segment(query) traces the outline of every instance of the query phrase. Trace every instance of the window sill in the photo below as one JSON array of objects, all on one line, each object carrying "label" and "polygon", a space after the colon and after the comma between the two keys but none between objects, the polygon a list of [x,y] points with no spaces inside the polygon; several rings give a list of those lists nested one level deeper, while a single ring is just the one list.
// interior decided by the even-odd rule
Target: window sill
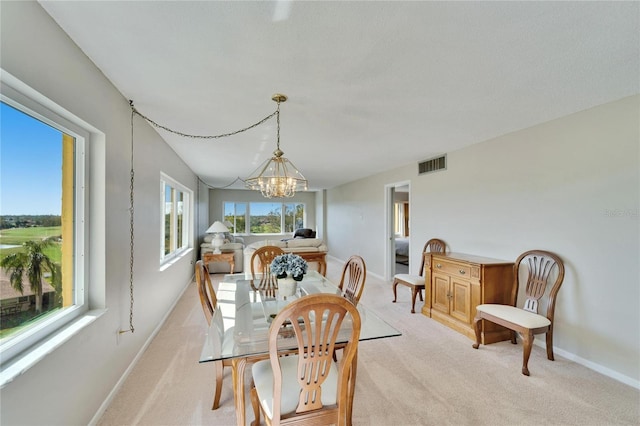
[{"label": "window sill", "polygon": [[92,323],[106,312],[106,309],[99,309],[89,311],[85,314],[45,340],[36,347],[25,352],[23,355],[17,356],[15,360],[3,366],[0,372],[0,389],[11,383],[14,379],[24,373],[41,360],[54,351],[80,332],[84,328]]},{"label": "window sill", "polygon": [[194,249],[192,248],[194,247],[190,247],[168,259],[165,259],[161,264],[159,269],[161,272],[167,269],[174,264],[186,256],[192,253]]}]

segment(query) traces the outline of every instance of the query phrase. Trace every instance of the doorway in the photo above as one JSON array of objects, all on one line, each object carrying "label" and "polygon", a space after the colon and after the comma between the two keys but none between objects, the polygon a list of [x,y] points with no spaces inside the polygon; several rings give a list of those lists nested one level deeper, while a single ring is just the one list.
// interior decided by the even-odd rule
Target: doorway
[{"label": "doorway", "polygon": [[410,212],[410,186],[408,182],[402,182],[386,185],[385,209],[387,220],[385,237],[387,241],[386,248],[386,279],[390,281],[396,273],[409,273],[410,269],[410,245],[411,229],[410,225],[411,221]]}]

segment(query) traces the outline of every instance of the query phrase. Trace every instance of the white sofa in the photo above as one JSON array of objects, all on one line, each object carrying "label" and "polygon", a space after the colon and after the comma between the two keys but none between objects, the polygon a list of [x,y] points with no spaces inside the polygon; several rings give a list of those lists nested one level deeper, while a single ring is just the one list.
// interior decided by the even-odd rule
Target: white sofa
[{"label": "white sofa", "polygon": [[281,240],[263,240],[248,244],[244,250],[244,265],[247,265],[247,270],[244,272],[250,272],[250,264],[253,253],[260,247],[267,246],[267,245],[280,247],[284,252],[301,253],[325,253],[329,250],[322,239],[314,238],[294,238],[283,241]]},{"label": "white sofa", "polygon": [[[234,272],[236,273],[243,272],[243,259],[244,241],[241,237],[226,236],[225,243],[221,247],[221,251],[225,253],[232,252],[234,253]],[[209,262],[207,265],[210,273],[229,273],[229,264],[226,262]],[[200,254],[201,260],[204,253],[213,252],[213,248],[210,241],[214,238],[212,234],[209,234],[204,237],[204,243],[201,244]]]}]

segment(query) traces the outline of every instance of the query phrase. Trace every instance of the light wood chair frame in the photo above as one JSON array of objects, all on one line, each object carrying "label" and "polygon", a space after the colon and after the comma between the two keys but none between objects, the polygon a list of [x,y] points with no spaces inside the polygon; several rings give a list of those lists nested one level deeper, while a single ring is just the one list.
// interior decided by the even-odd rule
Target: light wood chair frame
[{"label": "light wood chair frame", "polygon": [[342,296],[350,300],[356,307],[358,303],[363,291],[366,278],[366,265],[364,259],[358,255],[352,255],[347,261],[343,267],[339,288],[342,292]]},{"label": "light wood chair frame", "polygon": [[[267,417],[260,403],[256,388],[252,387],[251,396],[255,417],[254,425],[259,425],[261,411],[265,416],[267,425],[295,424],[306,425],[350,425],[355,387],[355,378],[357,362],[357,351],[361,325],[360,315],[355,305],[345,298],[337,295],[327,294],[312,294],[296,300],[283,309],[273,320],[269,330],[269,358],[274,379],[272,418]],[[283,330],[293,331],[297,342],[298,370],[298,380],[301,390],[298,405],[295,412],[282,415],[280,408],[282,393],[282,372],[279,361],[284,351],[277,349]],[[343,350],[343,355],[337,364],[338,374],[337,404],[333,406],[323,406],[321,400],[321,386],[327,376],[321,372],[328,371],[327,363],[335,362],[332,355],[338,346]],[[338,333],[347,316],[351,323],[351,333],[346,343],[337,344]],[[318,321],[314,319],[323,318],[332,318],[331,326],[327,326],[327,321]]]},{"label": "light wood chair frame", "polygon": [[[398,284],[411,288],[412,298],[411,313],[415,313],[415,308],[416,296],[419,296],[421,302],[423,299],[422,292],[425,288],[425,283],[419,284],[403,280],[403,275],[411,275],[409,274],[395,274],[392,286],[394,297],[393,303],[396,303],[397,299],[397,288]],[[422,258],[418,277],[422,278],[424,276],[425,254],[430,252],[445,253],[446,249],[446,243],[440,239],[435,238],[427,241],[424,246],[422,253]]]},{"label": "light wood chair frame", "polygon": [[[251,285],[254,290],[263,290],[273,294],[277,288],[277,278],[270,273],[270,265],[274,258],[285,253],[280,247],[266,245],[255,250],[251,257],[250,268],[252,280],[251,281]],[[256,277],[256,257],[258,261],[261,275],[259,281]]]},{"label": "light wood chair frame", "polygon": [[503,318],[478,310],[474,319],[474,326],[477,342],[472,345],[475,350],[479,348],[481,341],[482,320],[486,320],[503,326],[511,330],[511,342],[517,345],[516,333],[521,334],[523,341],[523,355],[522,374],[529,376],[528,364],[535,335],[546,333],[546,345],[547,359],[554,361],[553,344],[553,327],[557,294],[564,280],[564,264],[560,257],[548,251],[540,250],[530,250],[520,255],[514,265],[514,283],[512,287],[511,304],[516,310],[517,297],[519,289],[521,267],[526,266],[528,270],[525,292],[526,299],[522,309],[533,313],[538,314],[538,302],[544,295],[553,271],[557,270],[556,277],[548,294],[546,317],[549,321],[550,325],[533,328],[527,328]]},{"label": "light wood chair frame", "polygon": [[[202,260],[197,260],[195,267],[195,277],[201,304],[208,325],[210,326],[218,304],[217,297],[212,284],[208,268]],[[220,360],[214,362],[216,373],[216,383],[214,396],[212,406],[212,410],[219,408],[224,374],[224,367],[232,367],[231,360]]]}]

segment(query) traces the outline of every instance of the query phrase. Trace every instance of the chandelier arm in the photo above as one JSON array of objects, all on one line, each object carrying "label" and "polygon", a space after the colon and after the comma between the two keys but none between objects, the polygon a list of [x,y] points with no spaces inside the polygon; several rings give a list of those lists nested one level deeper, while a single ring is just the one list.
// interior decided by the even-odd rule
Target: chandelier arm
[{"label": "chandelier arm", "polygon": [[258,122],[247,127],[228,133],[217,135],[193,135],[174,130],[158,123],[139,112],[134,105],[133,100],[129,100],[130,105],[133,114],[136,114],[155,127],[183,137],[195,139],[215,139],[227,137],[235,135],[249,130],[262,124],[275,116],[279,116],[279,109],[265,117]]}]

